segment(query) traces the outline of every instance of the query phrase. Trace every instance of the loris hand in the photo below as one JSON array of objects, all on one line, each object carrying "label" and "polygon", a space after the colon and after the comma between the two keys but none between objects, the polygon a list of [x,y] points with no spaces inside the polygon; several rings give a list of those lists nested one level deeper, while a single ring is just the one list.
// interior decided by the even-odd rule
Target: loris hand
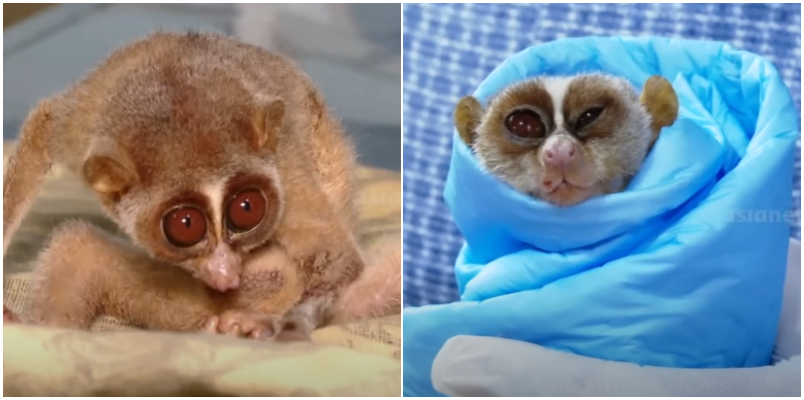
[{"label": "loris hand", "polygon": [[315,326],[301,315],[293,312],[283,315],[272,315],[256,311],[236,310],[231,310],[223,313],[219,316],[214,316],[207,319],[203,326],[203,332],[207,333],[262,340],[272,340],[285,342],[309,340],[309,336]]}]

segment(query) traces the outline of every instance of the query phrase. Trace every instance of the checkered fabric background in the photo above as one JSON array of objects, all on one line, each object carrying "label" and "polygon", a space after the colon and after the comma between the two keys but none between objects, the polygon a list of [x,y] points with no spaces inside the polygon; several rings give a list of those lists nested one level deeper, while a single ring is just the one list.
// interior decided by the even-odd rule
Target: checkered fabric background
[{"label": "checkered fabric background", "polygon": [[[453,224],[442,196],[450,159],[452,132],[452,110],[459,98],[472,92],[489,73],[507,57],[527,47],[560,38],[596,35],[662,36],[723,41],[735,47],[762,55],[775,64],[791,91],[800,111],[801,58],[800,54],[801,4],[462,4],[405,4],[403,10],[403,86],[404,284],[404,306],[414,306],[455,301],[458,297],[452,265],[462,243],[462,237]],[[796,158],[793,209],[800,216],[800,151]],[[800,239],[800,217],[790,235]]]}]

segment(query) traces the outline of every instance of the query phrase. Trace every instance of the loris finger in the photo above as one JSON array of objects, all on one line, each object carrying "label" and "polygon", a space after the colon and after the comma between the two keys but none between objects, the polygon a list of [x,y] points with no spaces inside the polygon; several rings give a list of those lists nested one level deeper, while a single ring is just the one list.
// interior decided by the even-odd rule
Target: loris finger
[{"label": "loris finger", "polygon": [[255,339],[267,339],[273,337],[276,331],[276,326],[280,317],[270,315],[254,311],[240,310],[231,310],[225,312],[218,317],[213,317],[208,321],[207,326],[212,327],[214,324],[215,333],[238,337],[247,337]]},{"label": "loris finger", "polygon": [[311,331],[309,322],[305,320],[303,315],[292,313],[284,315],[272,315],[256,311],[242,310],[229,310],[220,315],[208,318],[202,326],[201,332],[205,333],[218,334],[234,337],[262,340],[271,339],[280,342],[300,341],[309,340]]},{"label": "loris finger", "polygon": [[203,323],[200,331],[198,332],[210,334],[216,334],[220,332],[218,332],[219,316],[212,316],[207,319]]}]

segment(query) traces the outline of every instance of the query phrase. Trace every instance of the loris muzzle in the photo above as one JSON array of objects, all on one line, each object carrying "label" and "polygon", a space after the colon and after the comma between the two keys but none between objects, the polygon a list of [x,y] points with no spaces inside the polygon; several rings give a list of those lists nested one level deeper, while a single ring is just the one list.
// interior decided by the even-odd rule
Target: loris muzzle
[{"label": "loris muzzle", "polygon": [[559,206],[572,206],[595,196],[623,191],[637,173],[663,127],[671,125],[678,116],[678,99],[669,82],[660,76],[654,76],[647,80],[640,97],[629,82],[622,78],[597,73],[571,76],[533,78],[513,84],[491,98],[485,108],[473,97],[464,97],[457,105],[454,118],[459,135],[474,152],[482,165],[493,174],[521,192]]}]

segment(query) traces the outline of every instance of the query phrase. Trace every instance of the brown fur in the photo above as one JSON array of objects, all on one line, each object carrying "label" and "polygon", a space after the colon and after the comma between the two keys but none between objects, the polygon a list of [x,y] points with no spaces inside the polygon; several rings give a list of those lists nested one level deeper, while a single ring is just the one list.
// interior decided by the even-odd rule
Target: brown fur
[{"label": "brown fur", "polygon": [[668,81],[660,76],[652,76],[646,82],[639,100],[644,106],[652,118],[651,128],[654,134],[653,143],[657,139],[661,129],[666,126],[671,126],[678,117],[679,107],[678,99],[672,87]]},{"label": "brown fur", "polygon": [[[551,117],[554,112],[553,101],[540,81],[526,81],[516,90],[511,90],[498,97],[493,108],[489,108],[484,117],[486,125],[496,124],[502,126],[504,120],[511,111],[523,105],[530,105],[536,110],[543,110],[548,131],[555,129],[555,124]],[[517,143],[507,138],[502,129],[489,129],[484,137],[484,141],[488,140],[489,144],[506,157],[518,157],[532,150],[532,146],[528,146]]]},{"label": "brown fur", "polygon": [[[522,192],[559,206],[572,206],[595,196],[624,190],[630,180],[638,171],[662,128],[671,125],[677,117],[678,103],[676,95],[668,81],[659,76],[651,77],[646,83],[640,98],[626,80],[602,74],[587,74],[570,77],[546,77],[530,79],[510,86],[491,98],[485,111],[473,97],[465,97],[456,105],[455,117],[456,127],[461,137],[474,151],[483,165],[491,172]],[[543,137],[523,139],[513,138],[504,125],[507,116],[518,109],[527,109],[538,114],[548,133]],[[571,149],[574,157],[560,168],[548,161],[558,148]],[[576,125],[581,114],[594,107],[602,108],[602,112],[592,123],[580,128]],[[554,98],[558,93],[562,99]]]},{"label": "brown fur", "polygon": [[3,312],[4,318],[4,323],[13,323],[18,321],[18,318],[15,313],[14,313],[9,310],[4,306]]},{"label": "brown fur", "polygon": [[[60,227],[39,259],[32,298],[33,321],[52,325],[86,327],[101,311],[155,329],[196,330],[216,321],[279,319],[298,303],[327,306],[362,273],[365,264],[355,236],[354,181],[355,152],[336,121],[331,117],[319,92],[297,67],[283,58],[218,35],[157,33],[119,49],[75,86],[39,104],[23,126],[19,147],[9,161],[4,180],[4,252],[51,164],[60,163],[79,174],[96,191],[107,214],[132,238],[135,247],[110,238],[94,228],[77,222]],[[163,234],[162,217],[176,206],[191,204],[207,216],[208,235],[197,245],[187,248],[174,247]],[[249,232],[229,232],[225,220],[227,202],[243,188],[259,188],[267,199],[266,215],[261,225]],[[218,327],[230,331],[235,328],[228,322]],[[323,319],[306,324],[315,328]],[[308,319],[323,313],[306,313]]]},{"label": "brown fur", "polygon": [[334,305],[332,319],[337,323],[347,322],[396,313],[401,307],[401,261],[402,257],[400,243],[401,237],[390,236],[370,251],[371,256],[368,261],[365,271],[354,283],[343,292]]}]

